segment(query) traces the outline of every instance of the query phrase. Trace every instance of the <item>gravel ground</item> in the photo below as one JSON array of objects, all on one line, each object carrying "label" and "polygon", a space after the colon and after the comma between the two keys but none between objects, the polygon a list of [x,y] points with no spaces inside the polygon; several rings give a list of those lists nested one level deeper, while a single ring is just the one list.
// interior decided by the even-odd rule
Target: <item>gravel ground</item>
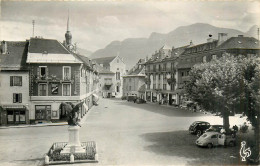
[{"label": "gravel ground", "polygon": [[[82,142],[89,141],[96,141],[98,147],[99,163],[93,164],[77,164],[80,165],[202,165],[200,164],[213,165],[218,164],[222,165],[239,164],[238,153],[239,146],[230,148],[217,147],[212,149],[200,148],[195,145],[196,136],[188,134],[187,130],[190,124],[196,120],[205,120],[213,124],[222,124],[222,119],[215,116],[198,113],[192,113],[187,111],[174,108],[161,106],[154,104],[137,104],[116,99],[100,99],[99,106],[93,107],[89,112],[80,130],[80,139]],[[48,126],[50,127],[28,128],[20,128],[4,129],[0,130],[0,165],[43,165],[43,157],[50,147],[53,142],[68,142],[67,126]],[[239,125],[243,123],[243,119],[236,117],[230,117],[231,125],[235,124]]]}]

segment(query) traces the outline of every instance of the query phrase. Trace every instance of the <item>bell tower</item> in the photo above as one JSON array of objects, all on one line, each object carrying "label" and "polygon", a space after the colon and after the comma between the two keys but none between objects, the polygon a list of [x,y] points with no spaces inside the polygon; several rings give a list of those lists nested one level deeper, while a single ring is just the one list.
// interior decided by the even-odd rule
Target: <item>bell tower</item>
[{"label": "bell tower", "polygon": [[67,30],[65,34],[65,44],[69,49],[72,45],[72,35],[69,29],[69,11],[68,13],[67,26]]}]

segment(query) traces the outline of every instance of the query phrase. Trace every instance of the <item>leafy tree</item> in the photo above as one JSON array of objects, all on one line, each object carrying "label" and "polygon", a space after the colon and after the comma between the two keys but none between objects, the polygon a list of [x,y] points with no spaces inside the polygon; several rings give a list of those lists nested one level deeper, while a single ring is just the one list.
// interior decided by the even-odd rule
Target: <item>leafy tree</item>
[{"label": "leafy tree", "polygon": [[234,112],[239,113],[244,112],[252,123],[253,126],[257,126],[257,120],[259,108],[259,71],[258,62],[256,58],[247,58],[240,56],[232,56],[227,54],[217,60],[213,60],[210,62],[199,64],[194,66],[190,72],[190,80],[186,83],[185,88],[187,92],[188,96],[196,102],[203,108],[207,111],[216,112],[220,112],[223,117],[223,124],[226,130],[229,128],[229,117],[230,113]]}]

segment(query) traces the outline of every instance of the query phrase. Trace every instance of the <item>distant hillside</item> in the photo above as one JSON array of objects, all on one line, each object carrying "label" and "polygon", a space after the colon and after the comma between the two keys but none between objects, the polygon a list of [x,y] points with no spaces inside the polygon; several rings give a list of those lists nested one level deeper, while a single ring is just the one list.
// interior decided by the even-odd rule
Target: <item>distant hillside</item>
[{"label": "distant hillside", "polygon": [[89,57],[92,53],[92,52],[81,48],[77,48],[78,53],[87,57]]},{"label": "distant hillside", "polygon": [[128,68],[130,68],[141,58],[145,58],[146,56],[150,57],[152,53],[160,48],[166,44],[170,46],[178,47],[188,45],[192,39],[194,45],[206,42],[209,34],[212,34],[214,39],[218,39],[218,33],[222,32],[223,33],[228,33],[229,37],[241,35],[249,36],[250,33],[245,33],[238,30],[225,28],[216,27],[208,24],[201,23],[198,23],[187,26],[183,26],[179,27],[172,31],[166,34],[163,34],[154,32],[147,38],[129,38],[122,41],[114,41],[109,44],[104,48],[96,51],[89,57],[92,58],[106,57],[120,55],[124,60]]}]

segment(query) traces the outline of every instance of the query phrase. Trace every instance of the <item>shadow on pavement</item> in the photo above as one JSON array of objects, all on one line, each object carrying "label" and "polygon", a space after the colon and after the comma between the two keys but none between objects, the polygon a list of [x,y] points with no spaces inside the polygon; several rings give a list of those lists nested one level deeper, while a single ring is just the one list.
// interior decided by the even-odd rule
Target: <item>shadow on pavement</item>
[{"label": "shadow on pavement", "polygon": [[151,142],[152,145],[146,146],[144,150],[152,152],[161,155],[174,156],[183,157],[191,160],[188,161],[187,165],[240,165],[245,163],[240,162],[239,153],[239,145],[235,147],[215,147],[211,149],[196,146],[195,142],[197,138],[197,136],[189,134],[188,131],[181,131],[163,132],[147,133],[140,136],[148,142]]},{"label": "shadow on pavement", "polygon": [[143,110],[168,116],[182,117],[186,117],[203,116],[207,116],[207,115],[197,112],[190,112],[190,111],[179,108],[171,107],[172,106],[167,106],[151,103],[138,104],[133,102],[129,102],[125,100],[114,99],[110,99],[110,100],[114,100],[118,105],[125,105],[138,108],[139,109],[143,109]]}]

